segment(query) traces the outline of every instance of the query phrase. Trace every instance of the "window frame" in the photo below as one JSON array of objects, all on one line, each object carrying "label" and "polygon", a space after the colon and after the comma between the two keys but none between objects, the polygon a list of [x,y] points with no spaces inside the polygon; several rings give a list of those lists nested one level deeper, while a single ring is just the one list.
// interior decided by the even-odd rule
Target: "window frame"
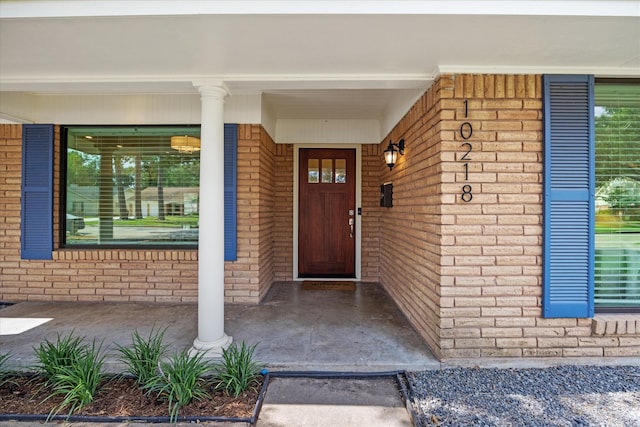
[{"label": "window frame", "polygon": [[196,124],[191,124],[181,125],[177,124],[167,125],[83,125],[60,125],[60,168],[61,166],[59,189],[60,193],[59,216],[60,220],[59,235],[60,248],[65,249],[94,250],[99,250],[104,249],[109,250],[113,249],[124,250],[196,250],[199,242],[178,244],[157,243],[135,244],[124,244],[115,242],[106,244],[98,244],[66,243],[66,236],[67,229],[66,225],[67,195],[67,182],[68,132],[70,128],[113,128],[113,129],[134,127],[139,128],[171,128],[175,127],[200,129],[202,125]]},{"label": "window frame", "polygon": [[[595,294],[594,297],[594,308],[596,314],[631,314],[640,313],[640,305],[635,307],[633,306],[599,306],[595,305]],[[640,85],[640,78],[603,78],[595,77],[594,82],[594,86],[601,84],[619,84]],[[590,231],[595,239],[596,232],[594,223],[594,227]],[[594,289],[595,287],[595,263],[593,267],[594,271]],[[594,136],[594,151],[595,149],[596,141]],[[595,204],[592,208],[595,216]],[[595,108],[595,93],[594,95],[594,110]],[[595,133],[595,120],[594,122],[594,135]],[[594,249],[595,251],[595,244]]]}]

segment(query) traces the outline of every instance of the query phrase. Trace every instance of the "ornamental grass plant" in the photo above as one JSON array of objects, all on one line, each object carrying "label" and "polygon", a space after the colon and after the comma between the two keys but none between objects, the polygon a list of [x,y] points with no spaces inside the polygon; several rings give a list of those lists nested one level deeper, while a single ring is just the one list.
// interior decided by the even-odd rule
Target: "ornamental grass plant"
[{"label": "ornamental grass plant", "polygon": [[138,384],[143,387],[152,380],[157,377],[158,373],[159,364],[162,358],[166,356],[167,351],[167,347],[163,342],[165,333],[167,328],[156,330],[154,326],[146,338],[142,337],[136,329],[132,334],[132,346],[126,347],[117,344],[116,348],[120,354],[120,359],[127,367],[127,372],[133,376]]},{"label": "ornamental grass plant", "polygon": [[204,375],[212,369],[212,363],[204,359],[204,353],[189,354],[189,350],[184,350],[165,361],[160,361],[159,368],[159,374],[144,385],[145,389],[152,393],[156,393],[159,398],[167,401],[169,414],[171,422],[175,422],[182,407],[194,400],[201,400],[209,397],[208,390],[211,380]]},{"label": "ornamental grass plant", "polygon": [[101,344],[96,346],[95,340],[91,346],[86,346],[82,352],[72,365],[59,367],[51,378],[53,386],[53,391],[51,396],[59,395],[63,395],[64,399],[52,412],[51,416],[66,408],[69,408],[69,416],[86,405],[93,401],[99,386],[105,376],[102,370],[105,356],[101,353]]},{"label": "ornamental grass plant", "polygon": [[67,367],[73,364],[81,355],[84,349],[83,338],[78,336],[74,336],[74,331],[65,336],[58,334],[55,342],[51,342],[47,339],[36,348],[34,350],[39,363],[36,369],[48,379],[52,378],[60,367]]},{"label": "ornamental grass plant", "polygon": [[102,344],[96,344],[95,339],[90,345],[84,342],[84,338],[75,336],[73,332],[66,336],[58,335],[55,343],[45,340],[35,351],[40,364],[39,369],[46,376],[47,384],[53,390],[45,400],[62,394],[63,400],[49,414],[49,419],[66,408],[69,408],[68,417],[93,401],[99,386],[105,376],[102,370],[104,364],[105,356],[102,352]]},{"label": "ornamental grass plant", "polygon": [[223,352],[221,363],[216,364],[207,358],[207,354],[185,350],[170,356],[163,341],[166,329],[153,328],[146,336],[136,330],[131,334],[132,344],[126,347],[114,344],[126,369],[119,374],[111,375],[103,372],[106,358],[102,343],[90,342],[72,332],[66,335],[58,334],[54,340],[45,340],[33,348],[37,361],[31,368],[39,375],[20,376],[6,368],[10,354],[0,354],[0,412],[22,414],[42,414],[48,423],[59,414],[66,414],[66,420],[75,415],[108,415],[119,416],[132,414],[144,416],[158,416],[158,402],[167,402],[169,421],[176,422],[181,413],[200,416],[212,414],[246,418],[252,413],[252,407],[259,398],[262,380],[259,365],[252,359],[255,347],[235,343]]},{"label": "ornamental grass plant", "polygon": [[14,372],[6,367],[7,363],[11,356],[11,353],[0,353],[0,386],[13,382],[11,378],[14,374]]},{"label": "ornamental grass plant", "polygon": [[229,394],[237,397],[243,392],[249,388],[260,384],[260,375],[261,367],[259,363],[255,361],[253,355],[257,344],[249,346],[242,342],[239,348],[234,342],[226,349],[222,352],[222,362],[215,366],[215,375],[216,389],[223,390]]}]

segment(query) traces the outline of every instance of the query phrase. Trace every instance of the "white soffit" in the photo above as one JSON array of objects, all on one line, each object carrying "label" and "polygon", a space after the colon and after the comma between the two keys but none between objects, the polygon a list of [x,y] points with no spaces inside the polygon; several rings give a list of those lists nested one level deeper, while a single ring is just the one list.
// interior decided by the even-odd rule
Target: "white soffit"
[{"label": "white soffit", "polygon": [[[358,90],[333,90],[300,90],[268,91],[263,96],[264,101],[270,106],[270,111],[277,117],[283,119],[313,119],[317,118],[334,119],[383,119],[390,105],[394,100],[411,99],[412,104],[425,90],[390,90],[380,89]],[[314,105],[308,105],[308,99],[314,99]]]},{"label": "white soffit", "polygon": [[0,1],[0,90],[71,91],[174,93],[195,91],[189,84],[198,79],[216,79],[241,89],[282,89],[381,88],[401,84],[416,88],[439,72],[483,72],[490,69],[509,73],[524,72],[583,72],[628,75],[640,73],[640,1],[213,1]]},{"label": "white soffit", "polygon": [[0,1],[0,91],[39,94],[86,94],[109,95],[140,94],[199,94],[193,83],[204,79],[225,82],[233,95],[261,95],[271,121],[338,119],[380,121],[382,134],[433,82],[439,73],[586,73],[601,76],[640,76],[640,1],[237,1]]}]

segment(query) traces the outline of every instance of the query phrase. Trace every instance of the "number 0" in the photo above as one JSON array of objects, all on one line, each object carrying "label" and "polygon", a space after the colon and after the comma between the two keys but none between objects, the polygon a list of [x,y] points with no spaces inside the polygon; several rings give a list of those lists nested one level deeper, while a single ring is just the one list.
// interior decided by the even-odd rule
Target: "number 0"
[{"label": "number 0", "polygon": [[469,139],[472,135],[473,134],[473,130],[472,126],[470,122],[463,122],[460,128],[460,133],[461,137],[465,140]]}]

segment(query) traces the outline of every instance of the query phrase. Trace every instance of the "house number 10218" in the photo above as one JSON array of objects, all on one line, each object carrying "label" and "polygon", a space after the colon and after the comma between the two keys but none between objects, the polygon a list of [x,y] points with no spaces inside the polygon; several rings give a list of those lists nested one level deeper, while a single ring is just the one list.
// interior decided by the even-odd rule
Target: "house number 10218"
[{"label": "house number 10218", "polygon": [[[461,146],[465,148],[464,154],[460,159],[460,161],[464,161],[465,181],[469,181],[469,161],[473,160],[469,157],[473,149],[472,143],[464,142]],[[466,121],[461,124],[459,131],[461,138],[464,140],[468,140],[473,135],[473,128],[470,122]],[[468,184],[462,185],[461,201],[468,203],[473,199],[472,186]],[[464,101],[465,118],[468,118],[468,100]]]}]

